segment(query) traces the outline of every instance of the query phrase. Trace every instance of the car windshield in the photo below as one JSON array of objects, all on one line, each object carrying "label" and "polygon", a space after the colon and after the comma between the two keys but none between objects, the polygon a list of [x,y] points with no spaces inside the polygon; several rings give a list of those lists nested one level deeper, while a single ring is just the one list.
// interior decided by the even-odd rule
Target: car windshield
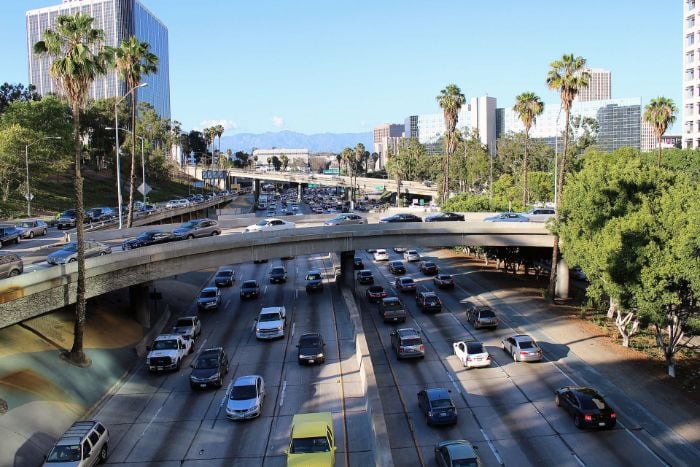
[{"label": "car windshield", "polygon": [[233,275],[233,271],[231,270],[223,270],[225,271],[220,271],[217,273],[217,277],[229,277]]},{"label": "car windshield", "polygon": [[81,459],[81,453],[79,445],[56,445],[51,451],[47,457],[47,462],[79,462]]},{"label": "car windshield", "polygon": [[359,272],[361,273],[359,274],[364,277],[368,277],[372,276],[372,272],[368,270],[367,270]]},{"label": "car windshield", "polygon": [[271,272],[273,274],[284,274],[285,271],[284,268],[278,267],[277,268],[273,268]]},{"label": "car windshield", "polygon": [[306,276],[306,280],[317,280],[321,279],[321,277],[319,273],[311,273]]},{"label": "car windshield", "polygon": [[242,288],[256,288],[257,284],[255,281],[247,281],[242,284]]},{"label": "car windshield", "polygon": [[317,347],[320,345],[320,341],[319,337],[313,336],[315,337],[307,337],[301,338],[299,343],[300,347]]},{"label": "car windshield", "polygon": [[247,400],[256,398],[256,389],[255,385],[243,385],[239,386],[233,386],[230,396],[230,400]]},{"label": "car windshield", "polygon": [[261,322],[276,321],[280,319],[280,317],[279,313],[275,312],[270,312],[272,313],[264,313],[259,316],[259,321]]},{"label": "car windshield", "polygon": [[202,356],[198,358],[194,365],[194,369],[213,369],[218,367],[218,358],[215,356]]},{"label": "car windshield", "polygon": [[202,291],[200,297],[203,298],[212,298],[216,297],[216,292],[212,290],[204,290],[206,291]]},{"label": "car windshield", "polygon": [[369,287],[368,291],[371,293],[380,293],[384,292],[384,288],[381,286],[371,286],[373,287]]},{"label": "car windshield", "polygon": [[469,354],[473,354],[484,353],[483,344],[481,343],[468,343],[467,346],[467,353]]},{"label": "car windshield", "polygon": [[403,308],[403,307],[400,301],[385,301],[384,300],[383,305],[386,310],[399,310]]},{"label": "car windshield", "polygon": [[180,228],[185,228],[189,229],[190,228],[194,228],[198,223],[198,221],[196,221],[192,220],[194,221],[189,221],[181,225]]},{"label": "car windshield", "polygon": [[520,341],[519,344],[519,348],[522,349],[528,349],[535,348],[535,346],[534,342],[530,341]]},{"label": "car windshield", "polygon": [[61,215],[61,217],[76,217],[76,211],[72,210],[68,210],[70,211],[64,211]]},{"label": "car windshield", "polygon": [[435,267],[435,264],[431,262],[427,262],[423,265],[427,268],[430,268]]},{"label": "car windshield", "polygon": [[68,244],[61,250],[68,252],[76,252],[77,250],[77,243],[73,242],[72,242]]},{"label": "car windshield", "polygon": [[582,397],[581,400],[581,408],[585,410],[600,410],[605,409],[606,405],[603,399],[599,397]]},{"label": "car windshield", "polygon": [[425,302],[429,304],[434,304],[438,302],[438,298],[435,296],[429,296],[425,297]]},{"label": "car windshield", "polygon": [[290,453],[294,454],[305,453],[330,452],[330,447],[326,437],[313,437],[309,438],[293,438],[290,449]]},{"label": "car windshield", "polygon": [[438,399],[430,401],[430,404],[433,409],[444,409],[450,408],[454,407],[450,399]]},{"label": "car windshield", "polygon": [[178,327],[189,327],[193,325],[193,323],[192,319],[180,319],[176,322],[175,326]]},{"label": "car windshield", "polygon": [[492,310],[488,309],[481,309],[480,308],[479,313],[480,318],[494,318],[495,316],[494,312]]},{"label": "car windshield", "polygon": [[148,240],[152,238],[155,234],[155,232],[144,232],[137,236],[138,241],[139,240]]},{"label": "car windshield", "polygon": [[268,223],[268,221],[264,220],[259,221],[256,225],[259,226],[266,226]]},{"label": "car windshield", "polygon": [[447,275],[441,275],[437,277],[439,277],[439,280],[445,281],[449,281],[452,280],[452,277]]},{"label": "car windshield", "polygon": [[408,253],[408,255],[416,255],[418,254],[416,250],[409,250]]},{"label": "car windshield", "polygon": [[410,285],[414,283],[413,279],[409,278],[401,278],[400,281],[402,285]]},{"label": "car windshield", "polygon": [[27,228],[31,228],[33,227],[33,223],[29,222],[22,222],[17,225],[18,227]]},{"label": "car windshield", "polygon": [[177,341],[173,339],[174,340],[162,340],[154,342],[152,349],[153,350],[173,350],[178,348]]},{"label": "car windshield", "polygon": [[478,461],[476,459],[472,458],[470,459],[452,459],[452,463],[451,466],[454,467],[478,467],[479,465]]}]

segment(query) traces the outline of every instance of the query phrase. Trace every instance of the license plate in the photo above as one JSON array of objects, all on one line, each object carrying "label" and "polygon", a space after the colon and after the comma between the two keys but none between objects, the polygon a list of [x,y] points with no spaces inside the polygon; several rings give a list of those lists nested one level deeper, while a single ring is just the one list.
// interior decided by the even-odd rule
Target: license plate
[{"label": "license plate", "polygon": [[445,412],[440,412],[440,414],[438,415],[445,417],[443,416],[447,416],[447,413]]},{"label": "license plate", "polygon": [[313,363],[316,361],[313,359],[309,359],[308,361],[309,363]]},{"label": "license plate", "polygon": [[391,319],[394,321],[398,321],[398,318],[395,317]]},{"label": "license plate", "polygon": [[599,421],[598,426],[604,426],[607,424],[604,422],[600,422]]},{"label": "license plate", "polygon": [[201,389],[202,388],[205,388],[206,386],[206,384],[200,384]]},{"label": "license plate", "polygon": [[161,371],[163,370],[163,367],[162,366],[158,366],[157,368],[156,366],[156,370]]}]

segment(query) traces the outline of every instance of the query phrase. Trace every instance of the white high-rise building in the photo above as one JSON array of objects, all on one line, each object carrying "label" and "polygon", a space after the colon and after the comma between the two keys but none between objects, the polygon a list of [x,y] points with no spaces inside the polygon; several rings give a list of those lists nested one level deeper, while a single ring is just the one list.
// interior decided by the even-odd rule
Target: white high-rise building
[{"label": "white high-rise building", "polygon": [[683,0],[683,32],[684,36],[683,43],[683,68],[682,121],[682,148],[700,148],[700,9],[696,8],[696,0]]},{"label": "white high-rise building", "polygon": [[576,101],[583,102],[601,100],[608,100],[612,98],[611,85],[611,72],[603,69],[586,69],[590,75],[589,85],[578,92],[576,96]]}]

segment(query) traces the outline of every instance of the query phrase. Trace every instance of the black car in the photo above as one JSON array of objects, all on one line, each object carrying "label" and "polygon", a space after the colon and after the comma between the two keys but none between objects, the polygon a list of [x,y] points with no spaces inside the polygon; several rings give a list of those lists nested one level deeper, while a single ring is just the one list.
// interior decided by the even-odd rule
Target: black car
[{"label": "black car", "polygon": [[413,214],[407,213],[398,213],[391,216],[384,218],[380,219],[379,223],[392,223],[413,222],[422,222],[421,218]]},{"label": "black car", "polygon": [[319,333],[307,333],[301,335],[297,344],[298,352],[298,360],[299,364],[305,363],[309,364],[320,363],[325,363],[325,356],[324,351],[325,343],[322,337]]},{"label": "black car", "polygon": [[242,283],[240,291],[240,298],[259,298],[259,286],[256,280],[247,280]]},{"label": "black car", "polygon": [[388,267],[391,273],[397,275],[405,274],[406,273],[406,269],[402,261],[393,261],[389,262]]},{"label": "black car", "polygon": [[364,269],[364,264],[362,258],[358,256],[355,256],[353,259],[353,268],[356,270],[360,269]]},{"label": "black car", "polygon": [[191,365],[192,370],[189,378],[191,389],[204,388],[212,385],[220,389],[223,385],[224,376],[229,372],[229,361],[227,355],[222,347],[203,349],[195,360]]},{"label": "black car", "polygon": [[180,239],[171,232],[166,232],[159,230],[151,230],[140,233],[137,237],[125,240],[122,244],[122,249],[128,250],[153,245],[171,242]]},{"label": "black car", "polygon": [[269,279],[271,283],[283,283],[287,281],[287,272],[285,267],[281,266],[275,266],[270,270]]},{"label": "black car", "polygon": [[430,215],[425,218],[425,222],[431,222],[452,221],[464,221],[465,219],[464,215],[450,212],[443,212]]},{"label": "black car", "polygon": [[425,416],[426,421],[428,425],[434,425],[457,424],[457,410],[450,396],[450,391],[442,388],[432,388],[420,391],[417,395],[419,407]]},{"label": "black car", "polygon": [[616,424],[616,412],[609,406],[601,395],[596,390],[586,387],[579,387],[565,386],[555,391],[555,404],[563,408],[574,417],[574,425],[578,428],[613,428]]},{"label": "black car", "polygon": [[416,301],[420,309],[424,312],[438,312],[442,311],[442,303],[439,297],[434,292],[430,291],[423,292],[419,292],[416,296]]},{"label": "black car", "polygon": [[116,213],[110,208],[92,208],[86,211],[85,216],[86,222],[94,222],[107,221],[112,219],[116,217]]},{"label": "black car", "polygon": [[438,267],[434,262],[430,261],[423,261],[420,266],[419,269],[423,274],[428,275],[435,275],[439,273],[439,271]]},{"label": "black car", "polygon": [[233,269],[229,268],[225,268],[218,271],[214,278],[215,285],[218,287],[227,286],[232,286],[235,280],[235,274]]},{"label": "black car", "polygon": [[363,269],[357,273],[357,281],[361,284],[365,284],[370,285],[374,284],[374,278],[371,270],[369,270]]},{"label": "black car", "polygon": [[60,214],[56,222],[56,226],[59,230],[63,229],[67,229],[76,227],[77,217],[77,211],[74,209],[69,209]]},{"label": "black car", "polygon": [[19,244],[23,232],[19,229],[15,227],[0,227],[0,247],[8,244],[13,243]]},{"label": "black car", "polygon": [[320,272],[316,270],[312,270],[307,273],[305,280],[306,284],[305,289],[306,287],[306,292],[319,291],[323,289],[323,283],[322,276]]}]

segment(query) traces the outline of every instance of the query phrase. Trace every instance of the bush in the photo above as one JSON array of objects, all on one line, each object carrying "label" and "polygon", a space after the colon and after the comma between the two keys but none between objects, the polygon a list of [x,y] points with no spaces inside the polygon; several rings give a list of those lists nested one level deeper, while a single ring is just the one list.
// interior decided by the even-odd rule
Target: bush
[{"label": "bush", "polygon": [[442,207],[443,211],[462,212],[502,211],[508,210],[508,203],[499,202],[499,201],[495,199],[489,200],[488,195],[482,195],[470,193],[461,193],[446,201]]}]

